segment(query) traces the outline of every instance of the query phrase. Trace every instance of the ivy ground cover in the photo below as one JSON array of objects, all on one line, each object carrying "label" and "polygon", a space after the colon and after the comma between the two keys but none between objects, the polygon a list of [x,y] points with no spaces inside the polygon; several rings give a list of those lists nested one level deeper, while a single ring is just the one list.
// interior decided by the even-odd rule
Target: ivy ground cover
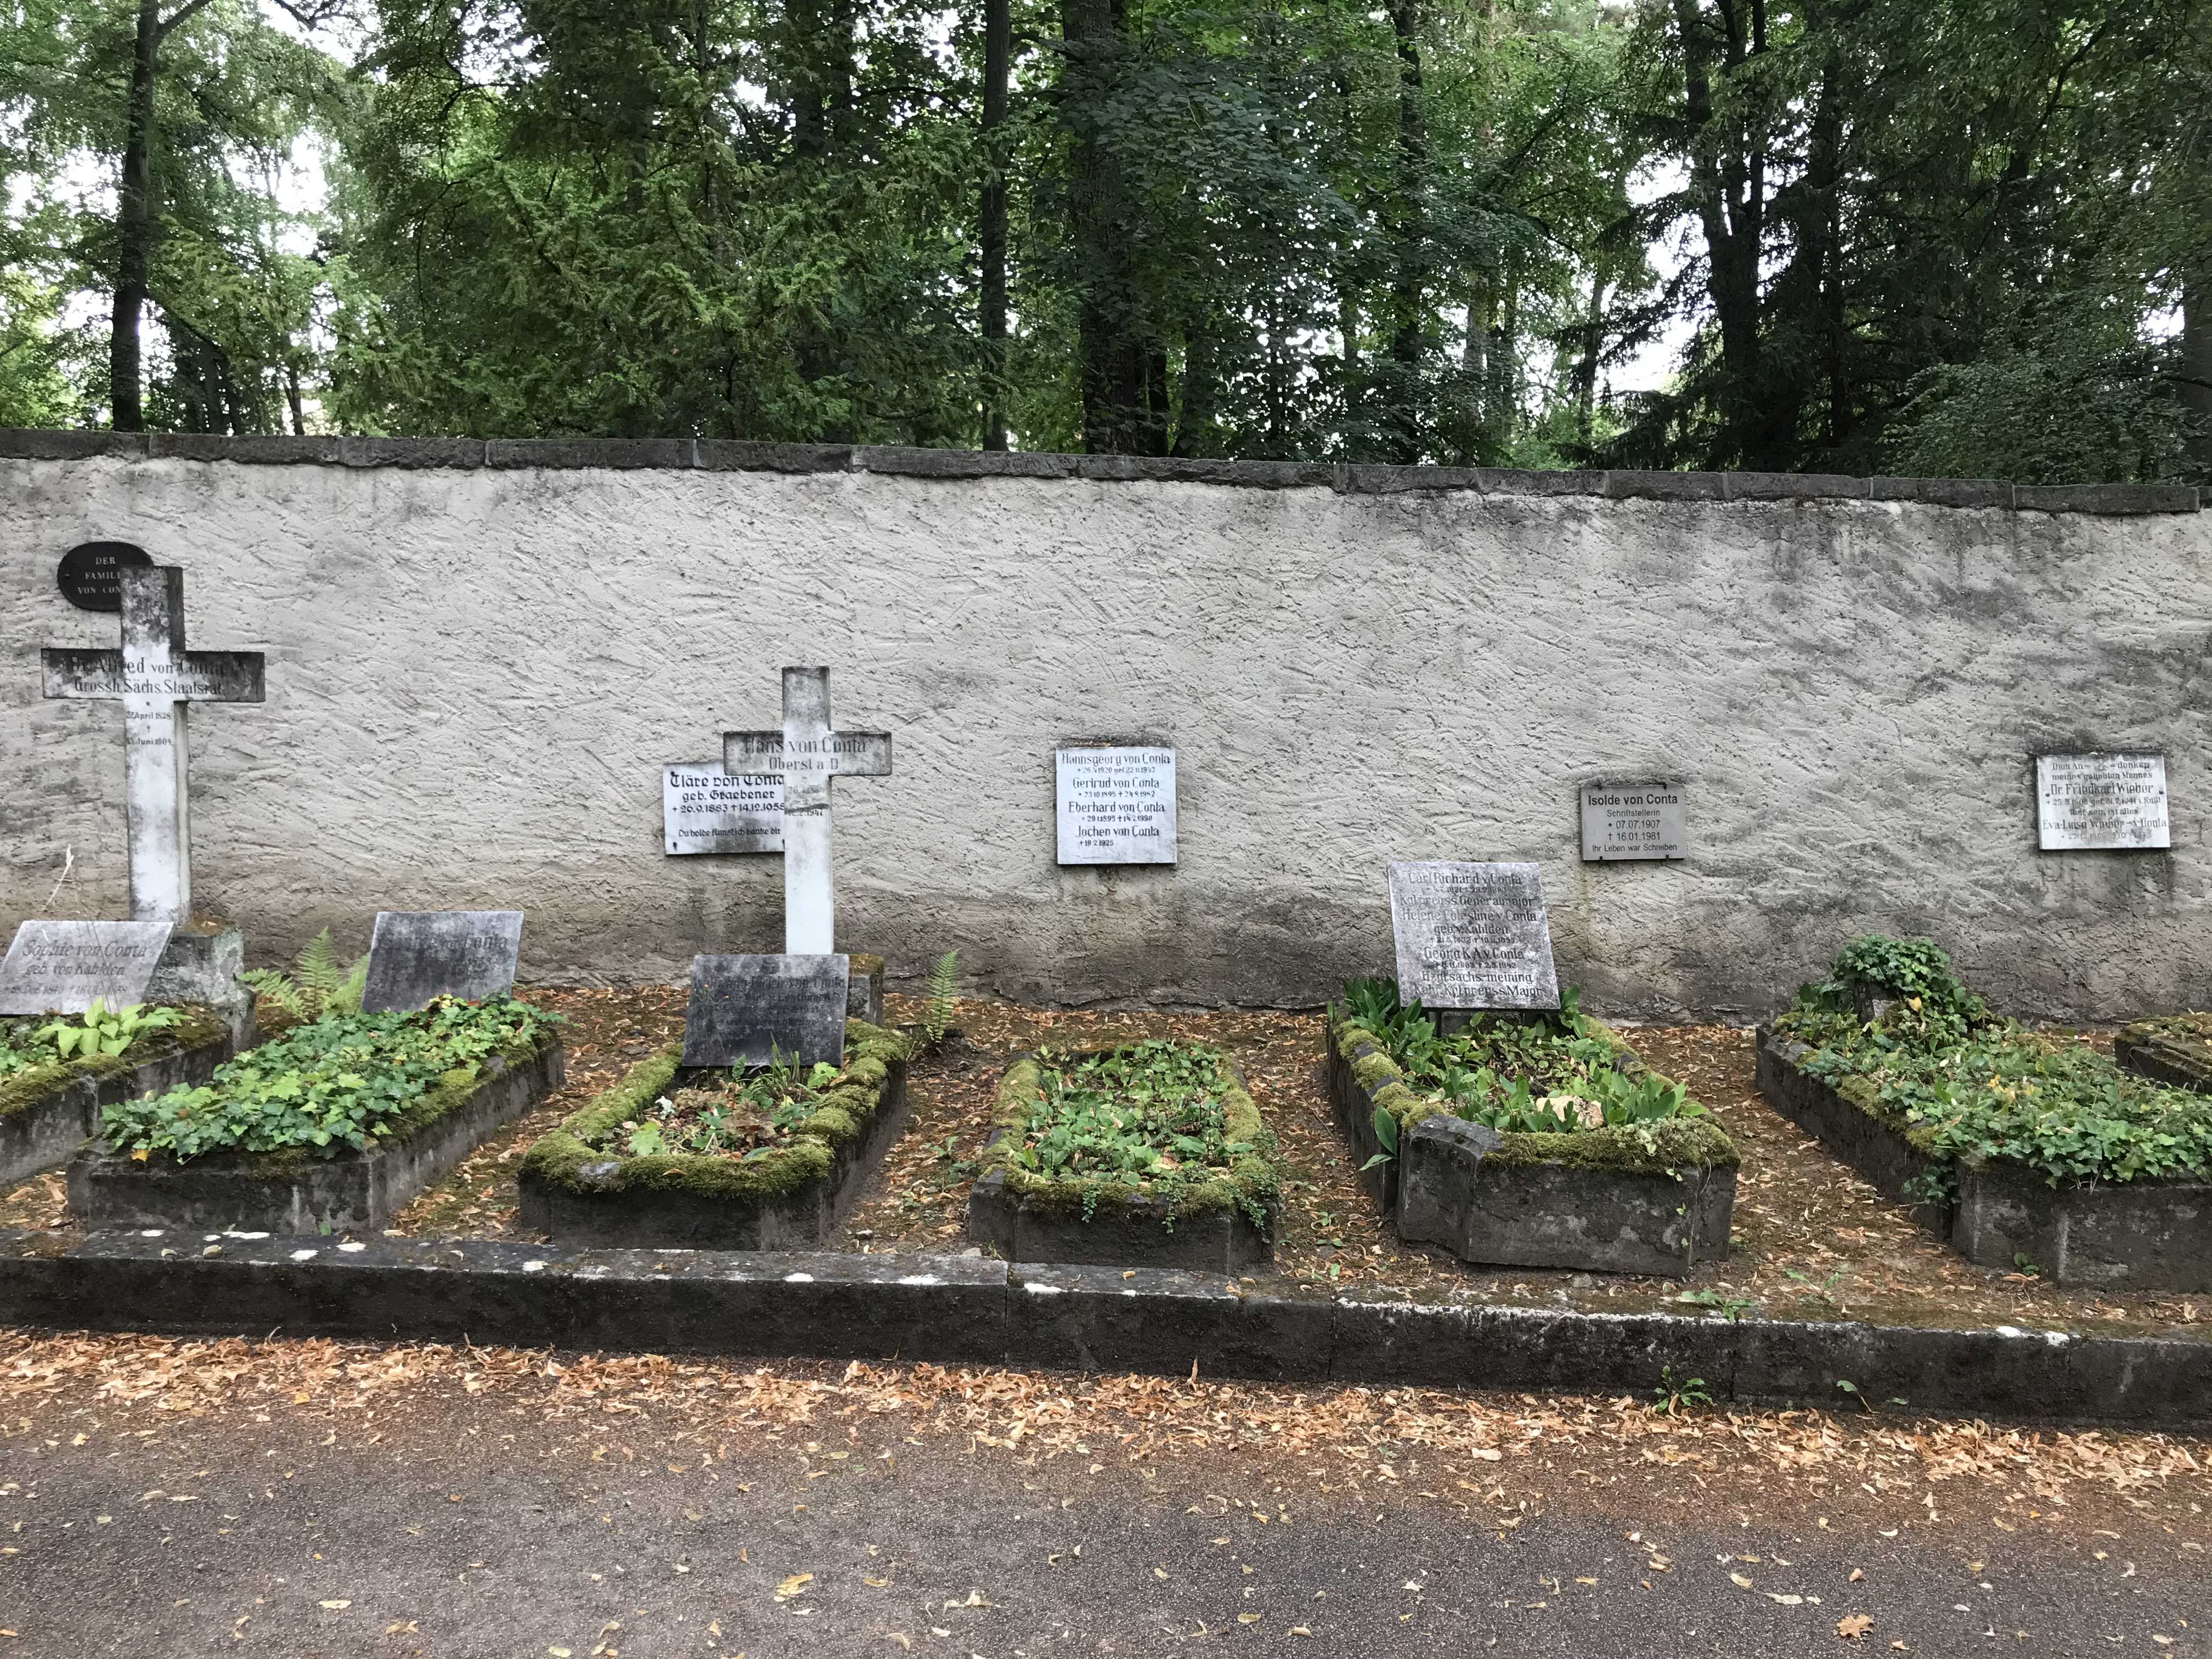
[{"label": "ivy ground cover", "polygon": [[1209,1267],[1220,1271],[1271,1255],[1281,1173],[1276,1145],[1237,1067],[1217,1048],[1154,1040],[1087,1053],[1044,1048],[1006,1067],[996,1091],[994,1130],[970,1201],[969,1233],[1012,1260]]},{"label": "ivy ground cover", "polygon": [[82,1015],[0,1018],[0,1179],[12,1182],[69,1157],[94,1128],[100,1106],[127,1095],[205,1078],[233,1048],[228,1026],[218,1014],[205,1006],[173,1007],[132,1006],[112,1009],[97,1001]]}]

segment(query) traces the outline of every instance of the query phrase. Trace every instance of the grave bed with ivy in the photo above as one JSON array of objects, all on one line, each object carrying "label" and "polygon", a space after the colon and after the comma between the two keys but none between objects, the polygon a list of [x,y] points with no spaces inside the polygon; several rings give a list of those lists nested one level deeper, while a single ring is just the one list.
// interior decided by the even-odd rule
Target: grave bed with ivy
[{"label": "grave bed with ivy", "polygon": [[316,1234],[379,1229],[487,1137],[562,1083],[565,1057],[554,1017],[509,997],[475,1003],[441,997],[419,1012],[368,1013],[334,1006],[307,1010],[278,1036],[215,1068],[204,1084],[145,1093],[105,1105],[94,1138],[68,1167],[70,1210],[89,1229],[164,1228]]},{"label": "grave bed with ivy", "polygon": [[597,1246],[757,1250],[818,1247],[836,1232],[872,1170],[906,1122],[908,1042],[894,1032],[848,1018],[841,1063],[728,1071],[682,1066],[680,1042],[647,1059],[532,1146],[519,1169],[521,1227],[561,1242]]},{"label": "grave bed with ivy", "polygon": [[1944,953],[1929,939],[1855,939],[1837,957],[1826,980],[1802,988],[1789,1010],[1757,1033],[1757,1082],[1766,1100],[1976,1264],[2039,1275],[2057,1284],[2189,1291],[2212,1290],[2212,1096],[2179,1086],[2142,1062],[2162,1022],[2130,1028],[2116,1048],[2128,1066],[2067,1035],[2030,1030],[1996,1015],[1960,982]]},{"label": "grave bed with ivy", "polygon": [[2212,1096],[2212,1012],[2191,1012],[2165,1018],[2137,1022],[2124,1028],[2115,1038],[2115,1058],[2130,1071],[2158,1082]]},{"label": "grave bed with ivy", "polygon": [[1003,1071],[995,1095],[992,1130],[969,1201],[968,1236],[1010,1261],[1179,1268],[1234,1273],[1273,1259],[1282,1175],[1275,1142],[1235,1064],[1209,1045],[1150,1040],[1118,1048],[1062,1052],[1046,1048],[1019,1057]]},{"label": "grave bed with ivy", "polygon": [[1417,1002],[1401,1003],[1394,981],[1353,981],[1329,1017],[1328,1066],[1330,1103],[1362,1163],[1361,1182],[1404,1240],[1438,1245],[1469,1263],[1674,1275],[1727,1256],[1739,1157],[1727,1133],[1680,1085],[1649,1068],[1612,1029],[1580,1012],[1571,991],[1559,1015],[1483,1015],[1447,1035]]},{"label": "grave bed with ivy", "polygon": [[101,1108],[131,1097],[203,1082],[224,1061],[254,1041],[250,1021],[241,1044],[221,1011],[204,1005],[110,1008],[100,1001],[80,1014],[0,1018],[0,1187],[70,1159],[95,1130]]}]

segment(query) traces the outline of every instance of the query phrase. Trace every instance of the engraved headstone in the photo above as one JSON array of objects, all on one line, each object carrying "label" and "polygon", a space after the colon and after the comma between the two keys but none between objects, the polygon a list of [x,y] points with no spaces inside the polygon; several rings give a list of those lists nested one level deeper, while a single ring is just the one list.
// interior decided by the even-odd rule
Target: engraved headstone
[{"label": "engraved headstone", "polygon": [[775,774],[729,775],[719,760],[672,764],[663,768],[664,846],[669,855],[770,853],[783,851],[783,780]]},{"label": "engraved headstone", "polygon": [[842,1060],[848,997],[849,961],[842,954],[780,954],[773,955],[698,955],[692,961],[681,1062],[687,1066],[757,1066],[776,1062],[837,1064]]},{"label": "engraved headstone", "polygon": [[441,994],[476,1002],[511,990],[517,969],[524,914],[517,911],[384,912],[376,915],[362,1003],[363,1012],[417,1011]]},{"label": "engraved headstone", "polygon": [[76,546],[64,555],[56,569],[57,587],[64,598],[79,609],[109,613],[119,612],[122,601],[118,574],[122,569],[151,567],[152,558],[143,548],[125,542],[94,541]]},{"label": "engraved headstone", "polygon": [[2036,757],[2039,844],[2043,850],[2157,849],[2171,847],[2164,754],[2156,753],[2097,753],[2075,755],[2045,755]]},{"label": "engraved headstone", "polygon": [[1056,749],[1057,862],[1061,865],[1174,864],[1176,860],[1176,798],[1174,750],[1151,746],[1073,746]]},{"label": "engraved headstone", "polygon": [[34,920],[21,923],[0,969],[0,1015],[82,1012],[98,998],[112,1007],[142,1004],[172,932],[167,922]]},{"label": "engraved headstone", "polygon": [[264,660],[261,653],[186,651],[185,641],[182,569],[173,567],[119,568],[121,649],[49,648],[43,651],[44,694],[47,698],[120,700],[125,708],[126,810],[131,917],[183,927],[191,923],[189,850],[187,709],[192,702],[259,702],[264,700]]},{"label": "engraved headstone", "polygon": [[1400,994],[1436,1010],[1550,1010],[1560,1005],[1539,868],[1533,863],[1393,862],[1388,871]]},{"label": "engraved headstone", "polygon": [[888,775],[891,769],[891,738],[888,732],[836,731],[831,725],[830,672],[827,667],[787,667],[782,670],[782,728],[724,733],[724,770],[738,775],[775,775],[782,779],[787,952],[799,955],[828,955],[835,950],[834,885],[831,857],[831,783],[836,777]]},{"label": "engraved headstone", "polygon": [[1686,787],[1680,780],[1584,784],[1580,790],[1581,855],[1584,861],[1686,859]]}]

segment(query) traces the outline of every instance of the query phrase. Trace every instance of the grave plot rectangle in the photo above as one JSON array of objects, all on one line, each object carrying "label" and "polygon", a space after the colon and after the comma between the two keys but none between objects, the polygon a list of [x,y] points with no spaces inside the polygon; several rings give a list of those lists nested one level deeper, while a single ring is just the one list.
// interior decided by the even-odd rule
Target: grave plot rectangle
[{"label": "grave plot rectangle", "polygon": [[[966,1232],[970,1239],[994,1249],[1009,1262],[1107,1265],[1129,1268],[1179,1268],[1234,1274],[1272,1260],[1279,1215],[1274,1171],[1257,1155],[1247,1155],[1228,1173],[1199,1185],[1176,1200],[1103,1176],[1053,1179],[1021,1169],[1002,1151],[1001,1143],[1024,1128],[1042,1062],[1030,1054],[1014,1061],[1001,1074],[984,1168],[971,1188]],[[1260,1144],[1266,1127],[1239,1068],[1224,1058],[1220,1067],[1229,1084],[1222,1100],[1228,1139]],[[1072,1062],[1087,1057],[1083,1052],[1051,1056],[1054,1062]]]},{"label": "grave plot rectangle", "polygon": [[113,1102],[205,1082],[221,1063],[254,1043],[250,1016],[243,1034],[236,1032],[220,1010],[193,1005],[182,1009],[179,1024],[144,1034],[120,1055],[72,1056],[0,1079],[0,1187],[9,1186],[71,1158],[97,1128],[100,1108]]},{"label": "grave plot rectangle", "polygon": [[521,911],[381,912],[376,915],[361,1006],[363,1012],[410,1012],[421,1009],[440,995],[477,1002],[510,991],[517,969],[524,915]]},{"label": "grave plot rectangle", "polygon": [[1547,1010],[1559,1007],[1559,998],[1539,869],[1534,863],[1462,863],[1431,861],[1390,863],[1389,880],[1398,979],[1403,994],[1432,1010]]},{"label": "grave plot rectangle", "polygon": [[1676,860],[1688,857],[1686,827],[1686,785],[1680,780],[1638,782],[1584,784],[1579,792],[1582,858],[1584,861]]},{"label": "grave plot rectangle", "polygon": [[851,977],[850,960],[842,954],[812,956],[775,955],[696,955],[692,964],[683,1047],[683,1064],[694,1067],[758,1066],[775,1062],[836,1063],[844,1048]]},{"label": "grave plot rectangle", "polygon": [[561,1242],[599,1246],[745,1250],[802,1249],[823,1244],[834,1236],[908,1117],[906,1042],[896,1035],[856,1020],[844,1024],[843,1085],[831,1092],[834,1100],[795,1127],[787,1142],[753,1158],[689,1152],[638,1154],[628,1151],[623,1125],[651,1121],[658,1102],[698,1079],[677,1043],[644,1061],[532,1146],[519,1169],[521,1226]]},{"label": "grave plot rectangle", "polygon": [[1846,1078],[1838,1085],[1803,1070],[1801,1063],[1808,1048],[1765,1024],[1755,1032],[1755,1082],[1769,1105],[1817,1140],[1893,1202],[1910,1207],[1914,1222],[1947,1240],[1952,1236],[1955,1206],[1949,1199],[1933,1196],[1942,1188],[1942,1160],[1933,1153],[1927,1133],[1882,1110],[1875,1091],[1862,1080]]},{"label": "grave plot rectangle", "polygon": [[1065,746],[1055,750],[1057,862],[1060,865],[1174,865],[1176,861],[1176,794],[1174,749],[1161,746]]},{"label": "grave plot rectangle", "polygon": [[[1665,1122],[1656,1151],[1632,1127],[1589,1127],[1565,1133],[1501,1133],[1433,1109],[1410,1088],[1401,1071],[1369,1033],[1331,1013],[1327,1086],[1333,1108],[1360,1164],[1368,1165],[1386,1150],[1374,1124],[1380,1111],[1398,1126],[1395,1154],[1362,1170],[1361,1182],[1404,1240],[1437,1244],[1470,1263],[1678,1276],[1728,1255],[1739,1158],[1732,1144],[1709,1116]],[[1613,1046],[1623,1071],[1642,1071],[1641,1059],[1608,1028],[1585,1017],[1584,1026]]]},{"label": "grave plot rectangle", "polygon": [[96,999],[112,1009],[143,1002],[173,931],[164,921],[118,921],[31,920],[20,925],[0,967],[0,1016],[84,1012]]},{"label": "grave plot rectangle", "polygon": [[777,773],[728,773],[718,760],[672,764],[663,768],[664,849],[671,856],[779,853],[784,850],[782,778]]},{"label": "grave plot rectangle", "polygon": [[2165,759],[2161,753],[2042,755],[2036,759],[2039,846],[2044,851],[2159,849],[2171,847]]},{"label": "grave plot rectangle", "polygon": [[67,1178],[70,1209],[89,1231],[155,1227],[308,1234],[381,1231],[415,1197],[441,1179],[484,1139],[562,1084],[566,1054],[560,1038],[545,1030],[528,1050],[489,1055],[477,1064],[475,1076],[458,1075],[410,1109],[411,1127],[367,1149],[327,1157],[290,1152],[260,1154],[214,1153],[182,1163],[162,1157],[139,1162],[94,1142],[70,1164]]},{"label": "grave plot rectangle", "polygon": [[2130,1024],[2116,1036],[2114,1056],[2128,1070],[2158,1082],[2212,1095],[2212,1013],[2194,1013]]}]

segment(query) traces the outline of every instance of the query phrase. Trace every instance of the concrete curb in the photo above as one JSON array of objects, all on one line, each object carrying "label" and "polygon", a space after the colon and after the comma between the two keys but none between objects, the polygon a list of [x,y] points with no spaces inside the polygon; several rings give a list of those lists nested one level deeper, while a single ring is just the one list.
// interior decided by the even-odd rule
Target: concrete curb
[{"label": "concrete curb", "polygon": [[2106,484],[2055,487],[2013,484],[2010,481],[1621,470],[1579,471],[1004,453],[915,447],[771,443],[687,439],[491,439],[144,434],[0,428],[0,460],[177,459],[259,465],[320,465],[354,468],[600,469],[884,474],[954,481],[990,478],[1180,482],[1253,489],[1325,488],[1346,495],[1458,492],[1489,496],[1567,495],[1668,501],[1915,502],[1948,507],[2111,515],[2195,513],[2202,492],[2186,485]]},{"label": "concrete curb", "polygon": [[477,1341],[530,1346],[1097,1369],[1310,1383],[1443,1386],[1648,1395],[1662,1371],[1701,1379],[1720,1402],[1798,1399],[1831,1408],[1904,1402],[1920,1412],[2177,1426],[2212,1422],[2212,1337],[1938,1328],[1462,1304],[1437,1305],[1376,1297],[1300,1298],[1250,1294],[1219,1276],[1161,1269],[1014,1266],[979,1257],[578,1249],[508,1242],[210,1236],[154,1231],[95,1236],[0,1232],[0,1320],[23,1326],[178,1333]]}]

